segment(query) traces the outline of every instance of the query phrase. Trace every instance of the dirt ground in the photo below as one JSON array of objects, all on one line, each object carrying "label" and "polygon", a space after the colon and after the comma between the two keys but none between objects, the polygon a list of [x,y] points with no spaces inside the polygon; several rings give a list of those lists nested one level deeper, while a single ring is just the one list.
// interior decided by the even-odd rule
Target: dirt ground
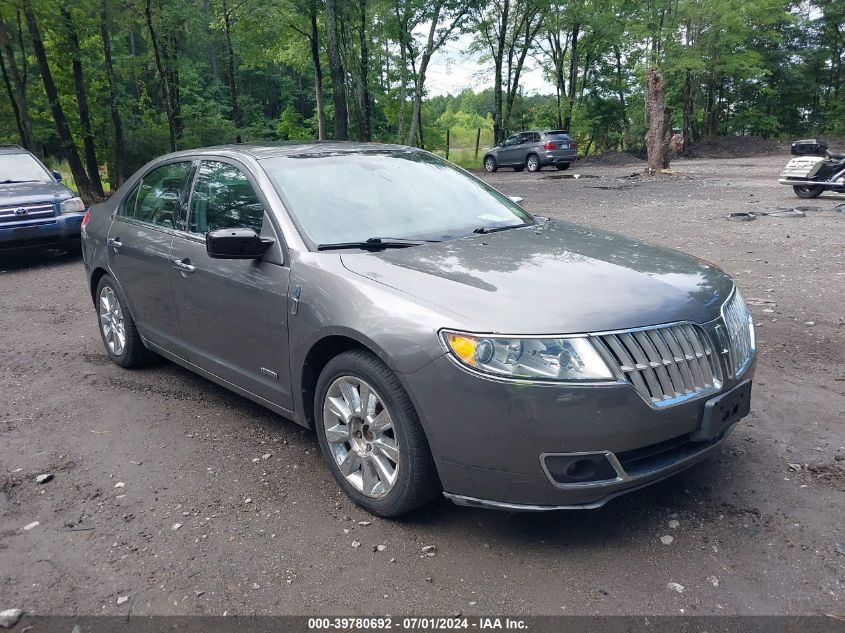
[{"label": "dirt ground", "polygon": [[[787,155],[724,160],[700,159],[674,162],[678,175],[649,179],[628,177],[638,166],[577,165],[568,172],[517,173],[506,171],[483,177],[509,195],[521,195],[532,212],[617,231],[679,249],[710,260],[734,275],[750,301],[756,321],[760,353],[751,414],[728,440],[720,455],[654,487],[619,498],[600,510],[538,514],[509,514],[455,507],[443,499],[401,521],[378,520],[357,509],[339,491],[322,462],[315,435],[167,362],[131,372],[111,364],[102,349],[80,259],[68,256],[5,257],[0,267],[0,610],[15,607],[37,614],[472,614],[843,614],[845,575],[845,214],[834,209],[845,195],[801,202],[775,180]],[[797,206],[812,207],[804,217],[761,216],[751,223],[726,220],[731,211],[767,212]],[[54,473],[54,480],[40,485],[33,480],[40,473]],[[436,545],[435,557],[420,557],[425,545]]]}]

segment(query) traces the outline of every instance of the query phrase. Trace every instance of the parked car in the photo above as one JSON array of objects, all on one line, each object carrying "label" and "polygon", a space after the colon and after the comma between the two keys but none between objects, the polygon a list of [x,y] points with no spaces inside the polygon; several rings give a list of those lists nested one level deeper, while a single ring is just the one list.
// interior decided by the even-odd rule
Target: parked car
[{"label": "parked car", "polygon": [[52,172],[32,153],[16,145],[0,146],[0,249],[44,247],[57,246],[79,248],[80,228],[85,209],[83,202],[69,189],[61,183],[61,175],[57,172]]},{"label": "parked car", "polygon": [[536,217],[474,176],[427,152],[391,145],[318,143],[282,146],[240,145],[179,152],[154,160],[129,179],[108,201],[92,207],[83,226],[83,251],[89,286],[106,352],[121,367],[139,366],[152,351],[315,431],[327,463],[341,488],[359,505],[377,515],[398,516],[442,493],[458,504],[513,510],[599,507],[612,498],[677,473],[715,451],[749,409],[755,347],[753,323],[739,290],[725,272],[693,257],[615,234]]},{"label": "parked car", "polygon": [[501,167],[513,167],[515,171],[521,171],[526,168],[531,172],[540,171],[543,166],[554,166],[560,170],[568,169],[577,156],[577,145],[566,132],[558,130],[520,132],[511,136],[499,146],[495,147],[485,154],[483,161],[485,172],[495,172]]}]

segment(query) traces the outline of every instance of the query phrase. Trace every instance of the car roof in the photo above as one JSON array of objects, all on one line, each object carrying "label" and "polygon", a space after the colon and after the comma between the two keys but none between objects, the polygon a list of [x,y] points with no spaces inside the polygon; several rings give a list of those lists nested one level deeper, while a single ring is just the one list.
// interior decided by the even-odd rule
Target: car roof
[{"label": "car roof", "polygon": [[329,154],[355,154],[371,152],[419,152],[417,148],[392,144],[328,141],[303,142],[251,143],[222,145],[184,150],[162,156],[161,159],[209,155],[226,155],[233,156],[246,155],[258,160],[288,156],[317,156]]},{"label": "car roof", "polygon": [[18,145],[0,145],[0,154],[4,155],[15,154],[27,154],[32,155],[32,153]]}]

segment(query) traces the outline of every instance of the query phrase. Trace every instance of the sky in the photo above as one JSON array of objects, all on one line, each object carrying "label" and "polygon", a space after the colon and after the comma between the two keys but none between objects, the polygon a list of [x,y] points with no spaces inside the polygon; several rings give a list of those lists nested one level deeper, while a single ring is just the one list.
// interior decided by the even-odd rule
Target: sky
[{"label": "sky", "polygon": [[[473,37],[469,34],[462,34],[458,39],[448,42],[433,55],[426,76],[426,88],[429,95],[458,94],[468,86],[477,92],[493,85],[492,61],[484,64],[479,63],[480,53],[466,52]],[[538,93],[554,93],[554,85],[546,81],[537,63],[529,57],[526,61],[520,79],[523,92],[527,95]]]}]

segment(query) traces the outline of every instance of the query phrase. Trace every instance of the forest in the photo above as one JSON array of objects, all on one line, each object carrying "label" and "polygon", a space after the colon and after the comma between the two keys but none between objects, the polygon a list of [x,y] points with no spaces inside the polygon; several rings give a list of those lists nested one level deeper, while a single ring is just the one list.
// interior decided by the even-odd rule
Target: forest
[{"label": "forest", "polygon": [[[21,144],[52,164],[65,165],[83,199],[100,199],[152,157],[178,149],[235,142],[328,139],[402,143],[442,152],[449,131],[452,159],[472,167],[476,140],[489,147],[518,129],[552,127],[571,131],[583,154],[611,150],[641,152],[656,116],[683,135],[685,149],[720,136],[783,138],[820,134],[845,136],[845,2],[837,0],[73,0],[0,0],[0,72],[4,83],[0,100],[0,143]],[[478,59],[480,84],[451,95],[431,94],[426,80],[433,60],[455,41]],[[550,87],[545,94],[527,94],[521,82],[528,67],[540,67]],[[659,89],[659,102],[649,105],[649,87]]]}]

